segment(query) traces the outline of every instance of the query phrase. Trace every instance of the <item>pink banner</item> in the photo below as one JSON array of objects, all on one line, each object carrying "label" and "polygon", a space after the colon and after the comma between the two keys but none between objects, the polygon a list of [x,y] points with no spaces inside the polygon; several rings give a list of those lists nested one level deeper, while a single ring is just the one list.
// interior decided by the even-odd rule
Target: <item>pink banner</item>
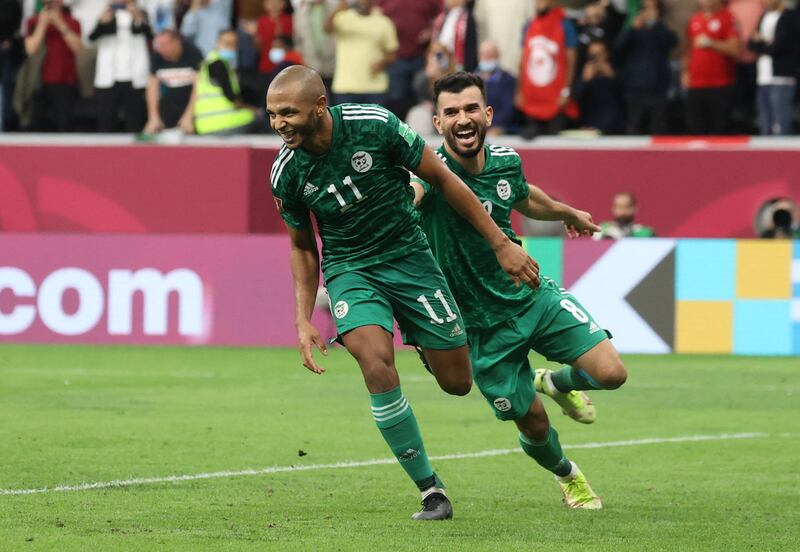
[{"label": "pink banner", "polygon": [[[284,233],[283,224],[274,207],[266,179],[277,149],[252,147],[245,144],[232,146],[28,146],[0,145],[0,230],[15,231],[153,233]],[[609,219],[612,195],[618,191],[632,191],[639,197],[639,221],[654,227],[659,236],[684,237],[753,237],[753,218],[762,202],[781,195],[800,200],[800,180],[795,176],[800,162],[800,150],[769,150],[748,148],[690,150],[691,145],[659,150],[644,146],[637,149],[554,149],[519,146],[527,179],[559,198],[592,212],[598,220]]]},{"label": "pink banner", "polygon": [[800,165],[800,150],[768,151],[749,149],[717,151],[713,150],[604,150],[600,149],[568,150],[529,149],[520,150],[525,173],[530,183],[540,185],[550,194],[577,207],[591,211],[596,220],[609,220],[613,194],[622,190],[636,193],[639,206],[638,222],[654,227],[660,237],[754,237],[753,223],[758,208],[768,199],[786,195],[800,202],[800,179],[796,176]]},{"label": "pink banner", "polygon": [[[270,345],[291,346],[295,344],[294,303],[289,264],[289,244],[286,236],[142,236],[31,234],[0,234],[0,342],[169,344],[248,345]],[[329,313],[320,310],[314,319],[325,336],[330,337],[334,332]]]},{"label": "pink banner", "polygon": [[237,233],[278,231],[283,227],[277,217],[263,208],[271,203],[266,179],[274,151],[259,153],[247,146],[222,147],[96,146],[18,146],[0,145],[0,229],[8,231],[159,233]]}]

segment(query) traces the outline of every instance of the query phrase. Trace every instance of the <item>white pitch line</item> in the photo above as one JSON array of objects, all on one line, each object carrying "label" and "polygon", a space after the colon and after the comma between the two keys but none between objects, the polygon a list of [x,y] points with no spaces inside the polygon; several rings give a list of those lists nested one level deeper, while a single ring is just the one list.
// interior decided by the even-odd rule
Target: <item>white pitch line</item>
[{"label": "white pitch line", "polygon": [[[315,464],[291,466],[280,466],[258,469],[250,469],[235,471],[221,471],[205,473],[119,480],[29,489],[0,489],[0,495],[26,495],[53,492],[79,491],[123,487],[149,484],[178,482],[230,477],[251,476],[291,472],[366,467],[396,463],[396,458],[382,458],[363,461],[348,461],[325,464]],[[708,435],[695,435],[659,438],[652,438],[564,445],[563,449],[592,449],[656,444],[749,439],[771,437],[768,433],[751,432],[743,433]],[[430,456],[430,460],[435,461],[479,458],[508,455],[521,452],[519,448],[513,449],[496,449],[465,453]],[[776,434],[781,437],[789,437],[795,435],[790,433]]]}]

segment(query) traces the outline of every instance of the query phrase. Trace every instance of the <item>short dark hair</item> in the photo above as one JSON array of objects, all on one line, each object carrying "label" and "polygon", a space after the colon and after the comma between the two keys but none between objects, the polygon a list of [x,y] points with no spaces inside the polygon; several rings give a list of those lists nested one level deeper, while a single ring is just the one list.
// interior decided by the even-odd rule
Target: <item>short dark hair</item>
[{"label": "short dark hair", "polygon": [[633,206],[637,206],[637,201],[636,197],[633,192],[627,191],[622,191],[614,193],[613,199],[620,197],[627,197]]},{"label": "short dark hair", "polygon": [[438,101],[439,95],[443,92],[458,93],[467,88],[475,85],[480,91],[485,104],[487,99],[484,81],[479,75],[462,71],[447,75],[439,79],[434,83],[433,94],[434,106],[438,106]]}]

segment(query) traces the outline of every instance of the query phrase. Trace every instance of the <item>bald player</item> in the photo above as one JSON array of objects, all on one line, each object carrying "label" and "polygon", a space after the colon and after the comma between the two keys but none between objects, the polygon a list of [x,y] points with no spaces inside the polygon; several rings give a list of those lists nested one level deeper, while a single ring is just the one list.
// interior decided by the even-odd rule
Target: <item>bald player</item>
[{"label": "bald player", "polygon": [[394,361],[393,320],[398,321],[405,342],[422,348],[440,388],[452,395],[466,395],[471,389],[471,371],[463,321],[444,276],[433,257],[415,213],[408,171],[412,171],[434,186],[489,244],[502,268],[517,285],[538,286],[538,265],[499,229],[464,183],[444,166],[414,130],[378,105],[344,104],[329,108],[320,76],[308,67],[292,66],[279,73],[269,87],[266,106],[271,125],[284,141],[271,169],[270,180],[276,205],[288,228],[292,246],[290,263],[294,282],[299,350],[305,367],[318,375],[324,372],[312,356],[312,346],[328,354],[319,332],[310,321],[318,286],[320,259],[309,214],[314,213],[322,245],[321,265],[340,339],[359,364],[370,396],[372,414],[380,432],[410,478],[422,493],[422,509],[411,517],[416,520],[451,519],[453,510],[440,479],[431,467],[414,414],[402,391]]}]

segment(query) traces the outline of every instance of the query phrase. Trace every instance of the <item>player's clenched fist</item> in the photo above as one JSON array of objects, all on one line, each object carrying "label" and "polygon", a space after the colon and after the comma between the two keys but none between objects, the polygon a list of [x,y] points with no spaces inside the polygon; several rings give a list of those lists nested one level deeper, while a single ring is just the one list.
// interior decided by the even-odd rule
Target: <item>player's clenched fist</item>
[{"label": "player's clenched fist", "polygon": [[325,372],[325,369],[319,366],[313,358],[312,347],[316,346],[324,356],[327,356],[327,348],[324,341],[316,327],[309,322],[303,322],[298,325],[298,348],[305,367],[311,371],[320,374]]},{"label": "player's clenched fist", "polygon": [[534,289],[538,288],[540,281],[538,263],[528,255],[526,251],[519,245],[509,240],[500,249],[496,250],[496,255],[499,263],[504,270],[518,287],[521,282]]}]

